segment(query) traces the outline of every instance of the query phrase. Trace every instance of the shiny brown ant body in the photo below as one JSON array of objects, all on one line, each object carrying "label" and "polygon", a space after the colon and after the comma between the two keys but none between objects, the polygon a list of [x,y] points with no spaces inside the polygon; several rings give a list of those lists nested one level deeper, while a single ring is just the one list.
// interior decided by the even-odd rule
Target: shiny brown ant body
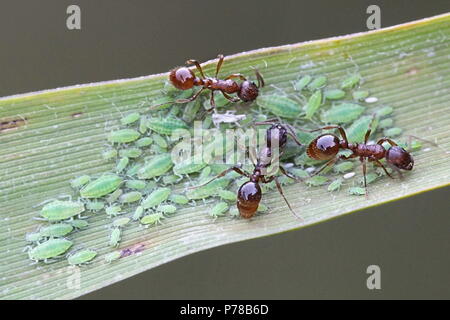
[{"label": "shiny brown ant body", "polygon": [[[218,55],[219,60],[216,67],[215,77],[206,77],[199,62],[191,59],[185,63],[195,65],[201,77],[197,77],[193,71],[186,67],[179,67],[172,70],[169,75],[169,79],[173,86],[181,90],[187,90],[193,88],[195,85],[202,88],[191,97],[186,99],[179,99],[174,101],[174,103],[186,103],[195,100],[203,91],[207,89],[211,91],[210,102],[211,108],[206,111],[210,111],[215,108],[214,93],[215,91],[219,91],[223,94],[225,98],[234,103],[239,101],[248,102],[254,101],[258,96],[259,92],[259,88],[264,86],[264,81],[260,73],[255,70],[258,83],[258,85],[248,80],[242,74],[232,74],[223,79],[218,79],[218,74],[223,63],[224,59],[223,55]],[[243,81],[241,83],[231,80],[237,78]],[[229,95],[235,93],[237,94],[237,98],[232,97]],[[152,105],[151,109],[157,107]]]},{"label": "shiny brown ant body", "polygon": [[[379,139],[376,144],[368,144],[368,139],[371,132],[371,128],[368,129],[365,135],[364,143],[349,143],[345,131],[341,126],[332,125],[323,127],[312,131],[332,129],[338,129],[342,138],[341,140],[337,135],[327,133],[319,136],[310,143],[307,149],[307,155],[311,158],[318,160],[329,160],[325,165],[312,175],[317,175],[327,167],[331,166],[339,159],[349,159],[359,157],[362,166],[364,179],[364,186],[367,194],[366,171],[366,160],[370,162],[374,162],[383,169],[388,176],[393,178],[380,161],[382,158],[386,159],[387,163],[399,172],[399,169],[411,171],[414,165],[414,160],[410,153],[398,145],[392,140],[388,138]],[[352,151],[351,156],[337,156],[340,149],[347,149]],[[386,141],[391,145],[387,150],[381,145]]]},{"label": "shiny brown ant body", "polygon": [[[234,166],[224,171],[209,181],[201,185],[205,185],[220,177],[224,176],[229,172],[234,171],[250,179],[239,187],[237,194],[237,207],[241,217],[248,219],[254,216],[257,210],[262,197],[262,193],[260,183],[268,183],[275,181],[278,191],[282,196],[292,213],[299,218],[295,213],[284,195],[281,185],[278,180],[276,175],[268,174],[267,169],[278,161],[282,154],[287,141],[287,136],[291,136],[298,145],[302,145],[297,138],[294,130],[290,125],[277,123],[274,119],[262,122],[257,122],[256,125],[260,125],[273,124],[266,130],[266,143],[257,156],[257,160],[252,173],[247,172],[243,170],[238,166]],[[290,174],[280,165],[279,168],[282,173],[288,177],[295,180],[301,180]]]}]

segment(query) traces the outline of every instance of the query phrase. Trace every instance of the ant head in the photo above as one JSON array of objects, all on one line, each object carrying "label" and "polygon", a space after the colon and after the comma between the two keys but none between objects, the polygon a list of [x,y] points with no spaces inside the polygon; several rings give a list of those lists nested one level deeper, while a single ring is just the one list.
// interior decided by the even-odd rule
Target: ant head
[{"label": "ant head", "polygon": [[313,140],[309,145],[307,149],[307,155],[312,158],[318,160],[328,160],[336,156],[339,151],[340,147],[340,141],[338,137],[334,135],[330,134],[322,134]]},{"label": "ant head", "polygon": [[192,88],[194,85],[195,75],[191,69],[185,67],[181,67],[179,68],[173,69],[170,73],[169,78],[172,84],[177,88],[181,90],[186,90]]},{"label": "ant head", "polygon": [[254,101],[257,97],[259,93],[259,90],[255,83],[247,80],[240,84],[240,89],[238,93],[237,94],[240,99],[245,102]]},{"label": "ant head", "polygon": [[267,142],[267,146],[270,148],[271,147],[271,143],[276,140],[278,141],[278,148],[282,148],[286,145],[287,141],[287,129],[282,125],[278,123],[274,123],[267,131],[267,135],[266,138]]},{"label": "ant head", "polygon": [[399,146],[392,146],[386,151],[386,155],[385,155],[387,162],[391,164],[400,169],[407,170],[412,170],[412,169],[414,165],[414,161],[410,153],[408,152],[404,149]]}]

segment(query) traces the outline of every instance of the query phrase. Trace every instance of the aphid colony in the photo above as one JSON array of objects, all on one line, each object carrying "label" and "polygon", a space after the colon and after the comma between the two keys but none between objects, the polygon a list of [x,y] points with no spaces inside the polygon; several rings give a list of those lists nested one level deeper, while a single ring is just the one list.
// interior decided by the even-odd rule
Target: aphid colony
[{"label": "aphid colony", "polygon": [[[393,127],[392,107],[382,105],[369,115],[365,104],[378,100],[362,87],[360,74],[352,74],[342,80],[339,85],[329,85],[326,75],[303,74],[283,95],[279,90],[271,94],[259,90],[265,85],[262,75],[255,70],[257,85],[240,74],[232,74],[221,80],[218,75],[224,59],[220,54],[215,75],[208,78],[197,61],[188,59],[188,64],[194,64],[200,77],[187,67],[176,68],[170,72],[162,97],[152,102],[148,113],[132,112],[124,115],[120,120],[121,128],[108,133],[109,148],[101,154],[105,162],[115,162],[113,171],[96,176],[80,175],[71,180],[71,185],[78,193],[77,200],[49,200],[41,207],[39,218],[47,223],[36,231],[26,235],[26,240],[33,244],[28,252],[30,260],[49,262],[66,254],[69,265],[85,265],[96,257],[97,250],[80,247],[68,252],[75,244],[69,239],[75,230],[88,228],[88,216],[104,213],[110,218],[108,239],[104,241],[112,248],[119,248],[126,226],[137,222],[144,227],[157,225],[184,207],[204,204],[209,206],[211,216],[216,218],[229,212],[231,216],[250,218],[258,212],[268,211],[262,201],[264,193],[275,188],[284,199],[289,209],[297,216],[283,192],[282,185],[304,180],[309,187],[324,186],[331,192],[339,191],[344,185],[348,186],[347,193],[353,195],[367,194],[367,186],[383,174],[393,177],[389,169],[411,170],[414,162],[409,152],[390,138],[401,135],[401,129]],[[201,119],[203,129],[209,129],[213,125],[221,130],[239,127],[266,126],[264,143],[259,149],[249,148],[248,153],[253,155],[253,166],[247,166],[218,164],[191,158],[186,161],[174,163],[171,152],[180,139],[174,134],[182,130],[190,133],[195,119]],[[211,136],[203,141],[206,152],[217,150],[217,146],[229,148],[228,144]],[[355,157],[362,163],[363,179],[350,183],[355,175],[353,161],[344,161]],[[110,263],[130,254],[125,250],[116,250],[105,255],[105,262]],[[248,115],[237,115],[231,108],[240,102],[247,103]],[[369,142],[370,134],[382,130],[385,137],[374,143]],[[375,171],[368,172],[366,161],[376,164]],[[275,164],[282,175],[266,171]],[[318,175],[327,172],[336,177],[330,183],[329,176]],[[334,130],[329,133],[317,134],[316,130]],[[226,108],[225,114],[217,112],[222,107]],[[258,106],[251,109],[248,104],[253,102]],[[276,153],[272,146],[276,142]],[[415,149],[421,148],[416,142]]]}]

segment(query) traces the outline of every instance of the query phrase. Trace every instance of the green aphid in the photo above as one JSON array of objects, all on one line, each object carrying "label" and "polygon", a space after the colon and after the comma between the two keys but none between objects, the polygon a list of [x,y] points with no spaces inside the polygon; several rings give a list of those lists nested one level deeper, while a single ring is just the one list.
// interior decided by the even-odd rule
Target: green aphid
[{"label": "green aphid", "polygon": [[139,123],[138,131],[142,134],[145,134],[148,128],[147,125],[147,117],[145,116],[141,116]]},{"label": "green aphid", "polygon": [[365,109],[363,106],[357,104],[349,103],[341,103],[343,104],[335,105],[321,114],[321,121],[325,123],[348,123],[353,121],[359,117],[363,113]]},{"label": "green aphid", "polygon": [[211,207],[210,215],[214,217],[217,217],[222,215],[227,211],[229,210],[229,205],[225,202],[218,202],[212,209]]},{"label": "green aphid", "polygon": [[140,223],[144,225],[155,225],[159,223],[164,218],[163,213],[159,212],[157,212],[145,216],[140,219]]},{"label": "green aphid", "polygon": [[37,242],[42,238],[39,232],[34,232],[30,233],[27,233],[25,236],[25,240],[28,242]]},{"label": "green aphid", "polygon": [[359,74],[355,74],[353,75],[352,75],[343,80],[341,84],[341,89],[348,89],[352,88],[358,84],[360,82],[361,78]]},{"label": "green aphid", "polygon": [[156,134],[153,134],[152,136],[155,143],[156,144],[160,147],[164,149],[166,149],[168,148],[168,144],[166,139],[160,135]]},{"label": "green aphid", "polygon": [[346,129],[347,139],[348,137],[349,142],[354,143],[359,143],[363,142],[366,133],[370,125],[372,132],[375,132],[378,126],[379,121],[377,117],[375,119],[371,116],[364,116],[353,122],[351,126]]},{"label": "green aphid", "polygon": [[301,178],[309,178],[310,176],[306,170],[299,168],[293,168],[295,167],[288,169],[288,171],[296,177]]},{"label": "green aphid", "polygon": [[137,191],[133,191],[122,194],[119,198],[119,202],[124,203],[130,203],[139,201],[142,197],[142,193],[141,193]]},{"label": "green aphid", "polygon": [[395,127],[393,128],[391,128],[384,130],[384,135],[388,137],[395,137],[401,135],[403,130],[401,128]]},{"label": "green aphid", "polygon": [[187,123],[191,123],[195,118],[201,106],[201,100],[199,99],[197,99],[188,103],[187,103],[183,110],[182,120],[186,122]]},{"label": "green aphid", "polygon": [[149,179],[160,176],[166,173],[172,168],[173,164],[170,153],[166,153],[164,154],[160,154],[153,157],[148,161],[138,170],[137,174],[139,179]]},{"label": "green aphid", "polygon": [[150,137],[145,137],[138,139],[136,142],[136,146],[141,148],[144,147],[151,145],[153,143],[153,139]]},{"label": "green aphid", "polygon": [[120,214],[122,209],[119,205],[114,205],[106,208],[105,211],[107,215],[113,217],[111,216],[116,216]]},{"label": "green aphid", "polygon": [[123,179],[117,175],[111,174],[106,174],[91,182],[80,190],[80,196],[83,198],[99,198],[112,192],[119,188],[123,181]]},{"label": "green aphid", "polygon": [[327,190],[331,192],[335,191],[340,190],[341,187],[343,183],[343,179],[339,178],[333,181],[328,185]]},{"label": "green aphid", "polygon": [[306,184],[310,186],[320,186],[325,184],[328,182],[328,178],[324,176],[317,175],[312,177],[307,180],[306,179]]},{"label": "green aphid", "polygon": [[136,207],[135,211],[132,217],[132,220],[136,221],[140,219],[142,216],[144,212],[144,210],[143,206],[139,206],[137,207]]},{"label": "green aphid", "polygon": [[172,106],[173,104],[173,98],[168,96],[163,96],[165,97],[161,97],[152,101],[152,111],[157,111],[166,109]]},{"label": "green aphid", "polygon": [[257,211],[260,212],[266,212],[268,211],[268,207],[265,204],[261,203],[258,206]]},{"label": "green aphid", "polygon": [[138,131],[131,129],[120,129],[122,130],[115,131],[110,133],[108,140],[113,143],[127,143],[132,142],[136,140],[140,137],[140,133]]},{"label": "green aphid", "polygon": [[120,228],[118,227],[122,227],[129,223],[131,220],[131,219],[127,217],[122,217],[124,218],[119,218],[114,220],[113,223],[113,227]]},{"label": "green aphid", "polygon": [[108,160],[115,158],[118,156],[118,153],[116,149],[109,149],[111,150],[104,151],[102,154],[103,159]]},{"label": "green aphid", "polygon": [[212,169],[210,166],[206,166],[208,167],[203,168],[200,173],[198,177],[198,181],[202,181],[206,179],[211,175]]},{"label": "green aphid", "polygon": [[109,245],[112,247],[116,247],[118,246],[121,239],[121,229],[119,228],[114,228],[111,233],[110,236]]},{"label": "green aphid", "polygon": [[309,145],[310,142],[315,139],[316,135],[315,135],[312,133],[310,133],[298,130],[296,133],[298,139],[301,143],[305,145]]},{"label": "green aphid", "polygon": [[166,153],[168,152],[166,148],[162,148],[162,147],[156,144],[152,144],[149,149],[152,154],[161,154]]},{"label": "green aphid", "polygon": [[294,161],[295,165],[302,166],[306,166],[304,165],[311,166],[315,166],[315,165],[323,163],[323,160],[316,160],[309,157],[308,157],[306,153],[303,153],[298,156],[294,158]]},{"label": "green aphid", "polygon": [[228,201],[235,201],[237,200],[237,196],[236,193],[228,190],[219,190],[218,189],[217,194],[221,199]]},{"label": "green aphid", "polygon": [[119,151],[119,155],[122,157],[127,158],[137,158],[141,156],[142,154],[142,150],[138,148],[129,148],[127,149],[123,149]]},{"label": "green aphid", "polygon": [[127,157],[123,157],[121,158],[120,158],[116,166],[116,173],[119,173],[123,171],[129,163],[129,158]]},{"label": "green aphid", "polygon": [[324,91],[324,97],[329,100],[338,100],[344,98],[346,94],[345,91],[338,89],[328,89]]},{"label": "green aphid", "polygon": [[80,219],[75,219],[68,222],[75,228],[78,229],[82,229],[88,226],[89,224],[86,220]]},{"label": "green aphid", "polygon": [[379,117],[384,117],[389,115],[393,113],[394,109],[393,108],[389,106],[386,106],[381,108],[376,111],[376,115]]},{"label": "green aphid", "polygon": [[70,181],[72,187],[75,188],[79,188],[90,182],[90,176],[86,175],[81,175],[83,176],[78,177]]},{"label": "green aphid", "polygon": [[171,192],[171,188],[159,188],[155,190],[143,200],[141,205],[142,205],[144,209],[152,208],[157,206],[168,199]]},{"label": "green aphid", "polygon": [[165,185],[169,185],[174,184],[180,181],[181,180],[180,176],[176,175],[164,175],[162,179],[162,183]]},{"label": "green aphid", "polygon": [[69,254],[68,259],[68,263],[71,265],[81,265],[86,264],[93,260],[97,255],[97,252],[91,249],[86,249],[75,252],[74,254]]},{"label": "green aphid", "polygon": [[291,119],[297,119],[301,111],[299,104],[292,100],[286,97],[278,95],[266,95],[258,97],[257,102],[258,105],[266,109],[272,113],[280,117]]},{"label": "green aphid", "polygon": [[233,217],[239,217],[240,215],[240,213],[237,207],[235,206],[233,207],[231,207],[229,211],[229,214]]},{"label": "green aphid", "polygon": [[157,212],[161,212],[167,214],[172,214],[176,212],[177,209],[178,208],[173,205],[159,205],[156,209]]},{"label": "green aphid", "polygon": [[310,91],[314,91],[325,86],[327,82],[327,77],[325,76],[319,76],[315,78],[314,79],[314,80],[307,85],[309,86],[307,86]]},{"label": "green aphid", "polygon": [[126,171],[126,175],[131,177],[137,174],[140,169],[142,168],[143,164],[141,163],[135,163]]},{"label": "green aphid", "polygon": [[72,232],[74,228],[72,224],[66,223],[57,223],[55,224],[51,224],[51,225],[40,228],[39,233],[41,237],[50,238],[55,238],[62,237]]},{"label": "green aphid", "polygon": [[344,157],[348,157],[352,155],[353,153],[353,151],[348,149],[342,149],[338,152],[337,156],[339,157],[343,156]]},{"label": "green aphid", "polygon": [[171,194],[173,195],[170,195],[168,200],[172,202],[177,204],[184,205],[188,203],[189,201],[189,199],[183,195],[175,194]]},{"label": "green aphid", "polygon": [[121,189],[117,189],[108,196],[106,200],[107,200],[108,203],[112,203],[116,201],[123,193],[123,190]]},{"label": "green aphid", "polygon": [[354,162],[350,161],[343,161],[345,162],[341,162],[333,166],[333,171],[337,173],[342,173],[347,172],[353,169],[354,167]]},{"label": "green aphid", "polygon": [[352,95],[354,100],[358,101],[362,101],[363,100],[369,96],[369,91],[367,90],[356,90],[358,91],[353,91]]},{"label": "green aphid", "polygon": [[306,106],[305,113],[305,118],[310,120],[319,108],[322,102],[322,93],[320,90],[316,90],[310,97]]},{"label": "green aphid", "polygon": [[189,128],[185,122],[179,119],[172,117],[166,117],[164,118],[151,118],[147,120],[147,127],[153,131],[163,135],[167,135],[169,136],[173,134],[176,130],[185,129],[185,130],[189,129]]},{"label": "green aphid", "polygon": [[103,209],[104,207],[104,202],[100,201],[90,201],[86,203],[86,209],[92,211],[98,211]]},{"label": "green aphid", "polygon": [[66,201],[54,200],[43,207],[40,213],[42,217],[50,222],[62,221],[73,217],[82,213],[85,209],[84,204],[80,202]]},{"label": "green aphid", "polygon": [[207,163],[201,161],[196,159],[195,157],[192,158],[187,160],[176,164],[173,168],[173,171],[175,175],[191,174],[197,172],[198,172],[207,166]]},{"label": "green aphid", "polygon": [[378,127],[382,129],[384,129],[392,127],[394,123],[394,120],[391,118],[388,118],[380,120]]},{"label": "green aphid", "polygon": [[127,180],[125,186],[130,189],[141,190],[145,188],[146,186],[146,182],[141,180]]},{"label": "green aphid", "polygon": [[40,244],[28,251],[29,258],[36,261],[45,260],[57,257],[63,254],[72,246],[73,242],[69,240],[61,238],[53,238],[55,239],[50,239]]},{"label": "green aphid", "polygon": [[126,125],[131,124],[139,120],[140,118],[140,114],[137,112],[133,112],[123,117],[120,121],[122,125]]},{"label": "green aphid", "polygon": [[197,188],[191,189],[189,189],[186,193],[187,198],[191,200],[197,200],[206,198],[217,195],[218,190],[220,190],[226,188],[229,184],[231,180],[225,177],[221,177],[223,178],[218,178],[212,181],[208,184]]},{"label": "green aphid", "polygon": [[[373,182],[379,178],[379,177],[380,176],[373,172],[369,172],[371,173],[366,174],[366,183],[369,184]],[[364,185],[364,177],[361,177],[359,182],[360,182],[361,185]]]},{"label": "green aphid", "polygon": [[361,195],[365,195],[365,188],[361,187],[352,187],[348,189],[348,192],[352,195],[356,195],[360,196]]},{"label": "green aphid", "polygon": [[415,141],[411,141],[411,143],[409,147],[412,151],[417,151],[421,149],[422,147],[422,145],[420,141],[413,140]]},{"label": "green aphid", "polygon": [[185,99],[189,98],[193,95],[194,91],[193,89],[190,89],[186,90],[178,91],[178,93],[176,97],[178,99]]},{"label": "green aphid", "polygon": [[105,262],[110,263],[117,260],[121,258],[121,251],[114,251],[110,253],[105,255]]},{"label": "green aphid", "polygon": [[311,82],[312,78],[310,75],[305,75],[296,82],[295,81],[294,88],[297,91],[301,91]]}]

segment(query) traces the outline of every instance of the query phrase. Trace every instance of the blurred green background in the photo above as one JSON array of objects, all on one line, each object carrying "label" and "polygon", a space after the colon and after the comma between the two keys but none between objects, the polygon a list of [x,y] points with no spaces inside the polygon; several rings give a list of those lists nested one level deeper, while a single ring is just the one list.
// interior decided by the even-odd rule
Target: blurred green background
[{"label": "blurred green background", "polygon": [[[331,1],[318,0],[312,1],[199,1],[120,1],[104,0],[88,1],[42,0],[38,2],[4,0],[1,5],[0,16],[1,51],[0,96],[78,84],[165,72],[189,58],[205,61],[216,57],[219,52],[226,55],[249,50],[366,31],[367,7],[373,3],[381,7],[381,26],[385,27],[450,11],[450,0],[423,1],[415,0],[367,1],[363,0]],[[448,187],[322,223],[308,228],[264,238],[218,247],[188,256],[82,297],[88,299],[122,298],[127,299],[242,299],[357,298],[450,298],[449,191]],[[81,30],[71,31],[66,28],[66,7],[75,3],[81,7]],[[380,265],[382,290],[368,290],[366,286],[366,268],[370,265]]]}]

